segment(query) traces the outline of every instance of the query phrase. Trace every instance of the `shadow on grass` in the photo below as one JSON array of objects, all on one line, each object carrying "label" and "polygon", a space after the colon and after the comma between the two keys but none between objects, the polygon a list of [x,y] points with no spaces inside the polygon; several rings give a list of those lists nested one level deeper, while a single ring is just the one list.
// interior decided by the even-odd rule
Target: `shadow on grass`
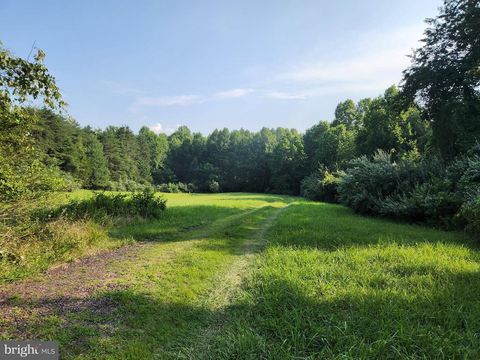
[{"label": "shadow on grass", "polygon": [[27,313],[26,319],[14,314],[13,326],[9,336],[20,339],[33,338],[59,341],[61,358],[66,359],[81,357],[87,359],[148,359],[156,354],[161,357],[176,358],[176,354],[168,352],[174,348],[173,343],[198,336],[196,331],[213,319],[215,313],[199,306],[163,301],[149,293],[137,293],[129,289],[122,289],[104,292],[91,299],[68,297],[54,297],[25,302],[17,300],[6,301],[1,304],[3,309],[9,306],[16,307],[15,313]]},{"label": "shadow on grass", "polygon": [[[272,212],[280,210],[272,206],[265,206],[248,210],[242,210],[234,208],[227,208],[212,206],[183,206],[167,210],[164,218],[155,221],[129,225],[112,230],[111,236],[121,239],[131,237],[138,241],[157,241],[172,242],[179,241],[204,240],[195,245],[200,251],[218,251],[226,254],[241,255],[260,252],[264,246],[256,246],[256,235],[264,227],[264,222]],[[242,245],[247,242],[246,246]]]},{"label": "shadow on grass", "polygon": [[208,205],[199,205],[195,206],[184,206],[167,208],[162,217],[157,220],[148,220],[140,222],[117,227],[110,232],[111,237],[122,239],[130,237],[138,241],[173,241],[178,239],[183,234],[190,231],[206,228],[217,220],[227,218],[245,212],[242,209]]},{"label": "shadow on grass", "polygon": [[386,287],[381,289],[375,286],[357,291],[341,287],[335,296],[324,296],[320,293],[313,293],[300,283],[295,283],[285,278],[270,278],[253,288],[244,304],[230,309],[230,323],[216,337],[210,348],[210,358],[242,359],[247,358],[346,358],[361,359],[436,358],[465,358],[478,359],[480,354],[480,343],[477,338],[480,325],[480,276],[478,272],[465,272],[457,274],[451,274],[435,282],[429,291],[411,294]]},{"label": "shadow on grass", "polygon": [[246,192],[248,193],[241,192],[237,193],[233,192],[234,193],[224,193],[208,194],[204,194],[192,193],[191,196],[203,196],[207,195],[226,196],[223,198],[216,198],[216,200],[235,201],[259,201],[271,203],[278,202],[282,202],[286,201],[288,202],[298,198],[293,196],[285,195],[274,195],[262,193],[254,193]]},{"label": "shadow on grass", "polygon": [[[300,284],[280,277],[272,277],[249,289],[254,296],[225,310],[212,311],[204,307],[183,303],[168,302],[168,296],[160,301],[158,294],[138,293],[128,289],[118,289],[103,293],[90,300],[63,297],[22,304],[28,312],[37,307],[51,307],[52,311],[43,313],[18,329],[29,329],[28,335],[38,338],[60,340],[62,358],[82,357],[87,359],[118,358],[177,358],[188,357],[199,342],[207,342],[208,353],[194,353],[193,358],[245,359],[262,358],[329,358],[342,356],[348,358],[478,358],[480,347],[478,332],[480,325],[480,276],[478,271],[444,275],[428,290],[413,294],[373,286],[366,291],[340,291],[334,297],[313,293]],[[200,335],[219,319],[224,320],[209,339]]]},{"label": "shadow on grass", "polygon": [[264,248],[265,243],[262,232],[266,224],[265,222],[272,213],[280,209],[272,206],[265,206],[244,213],[236,216],[227,226],[221,227],[209,235],[209,240],[198,244],[196,248],[206,251],[219,251],[234,255],[238,255],[255,254],[261,252]]},{"label": "shadow on grass", "polygon": [[415,224],[402,223],[391,220],[364,216],[356,214],[350,209],[341,205],[323,203],[305,202],[289,206],[278,220],[274,229],[269,239],[272,244],[283,246],[292,246],[300,248],[313,248],[325,250],[335,250],[339,248],[358,247],[376,245],[386,245],[394,243],[403,246],[410,246],[422,243],[439,244],[459,244],[476,250],[480,249],[480,244],[463,232],[443,231]]}]

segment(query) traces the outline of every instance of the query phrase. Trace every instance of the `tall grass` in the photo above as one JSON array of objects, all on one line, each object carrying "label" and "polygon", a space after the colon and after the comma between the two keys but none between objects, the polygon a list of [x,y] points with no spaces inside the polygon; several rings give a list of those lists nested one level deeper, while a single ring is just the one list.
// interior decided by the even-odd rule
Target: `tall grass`
[{"label": "tall grass", "polygon": [[10,281],[32,275],[44,270],[56,263],[70,261],[82,256],[89,252],[117,247],[133,241],[131,237],[116,239],[109,234],[113,225],[118,224],[118,218],[125,219],[129,222],[136,219],[159,218],[166,208],[166,200],[149,189],[139,193],[127,194],[98,193],[70,200],[66,205],[57,197],[58,204],[52,203],[48,209],[45,202],[16,210],[1,226],[0,249],[0,282]]}]

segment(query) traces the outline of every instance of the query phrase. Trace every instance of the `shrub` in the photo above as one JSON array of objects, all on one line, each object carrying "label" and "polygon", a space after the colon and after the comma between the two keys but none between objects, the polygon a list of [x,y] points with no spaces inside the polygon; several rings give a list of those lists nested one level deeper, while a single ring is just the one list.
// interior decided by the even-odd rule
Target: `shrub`
[{"label": "shrub", "polygon": [[309,199],[318,201],[333,202],[338,202],[338,196],[337,187],[340,179],[338,173],[333,173],[324,168],[320,168],[320,169],[308,176],[302,181],[301,188],[301,195]]},{"label": "shrub", "polygon": [[359,213],[376,214],[407,220],[425,222],[447,228],[458,227],[461,222],[468,224],[469,229],[475,232],[478,217],[476,200],[480,193],[480,156],[473,154],[469,156],[462,156],[456,159],[446,167],[436,158],[432,158],[420,160],[403,159],[397,163],[392,161],[389,155],[379,151],[371,160],[364,156],[354,160],[339,181],[338,190],[341,201]]},{"label": "shrub", "polygon": [[[462,157],[461,159],[454,162],[451,167],[454,168],[449,172],[452,173],[462,174],[458,182],[457,189],[465,200],[470,200],[473,196],[473,199],[476,195],[480,186],[480,156],[474,155],[470,157]],[[460,163],[464,166],[459,166],[458,163]]]},{"label": "shrub", "polygon": [[208,184],[208,188],[211,193],[216,193],[220,192],[220,184],[215,180],[210,180]]},{"label": "shrub", "polygon": [[393,196],[388,197],[380,203],[380,214],[391,217],[401,218],[405,220],[420,221],[424,221],[433,225],[439,225],[445,228],[450,228],[454,227],[456,222],[455,215],[459,210],[463,200],[452,189],[452,184],[446,179],[442,179],[435,177],[424,183],[414,185],[411,189],[405,189],[405,191]]},{"label": "shrub", "polygon": [[151,186],[149,185],[141,184],[130,179],[121,179],[118,181],[110,181],[107,186],[106,189],[112,191],[119,191],[123,192],[124,191],[135,192],[142,191],[147,188]]},{"label": "shrub", "polygon": [[465,203],[460,210],[459,217],[466,222],[466,230],[474,234],[478,238],[480,239],[480,194]]},{"label": "shrub", "polygon": [[135,193],[130,196],[125,194],[114,194],[96,193],[92,198],[88,199],[71,201],[69,204],[36,215],[36,217],[44,220],[57,218],[62,216],[68,219],[80,219],[85,218],[102,219],[110,217],[133,217],[137,216],[145,218],[159,218],[166,207],[166,200],[161,197],[156,195],[153,190],[149,188],[145,188],[142,192]]},{"label": "shrub", "polygon": [[399,163],[392,161],[391,156],[383,151],[378,151],[371,160],[365,156],[352,160],[344,174],[341,177],[338,184],[338,191],[340,201],[355,210],[356,212],[368,214],[379,214],[381,211],[381,204],[388,197],[397,195],[403,191],[407,191],[412,188],[413,184],[419,182],[424,176],[411,160],[405,160]]},{"label": "shrub", "polygon": [[179,182],[177,183],[171,183],[161,184],[157,186],[157,190],[161,192],[168,193],[191,193],[194,187],[193,184],[187,184]]},{"label": "shrub", "polygon": [[56,262],[70,261],[81,256],[87,251],[115,248],[133,242],[132,238],[128,237],[120,239],[110,237],[107,228],[91,220],[86,219],[71,221],[61,218],[46,222],[27,221],[23,223],[11,225],[0,224],[0,279],[0,283],[15,280],[45,270]]},{"label": "shrub", "polygon": [[190,182],[187,186],[188,192],[190,193],[194,193],[198,192],[198,188],[195,184],[191,183]]}]

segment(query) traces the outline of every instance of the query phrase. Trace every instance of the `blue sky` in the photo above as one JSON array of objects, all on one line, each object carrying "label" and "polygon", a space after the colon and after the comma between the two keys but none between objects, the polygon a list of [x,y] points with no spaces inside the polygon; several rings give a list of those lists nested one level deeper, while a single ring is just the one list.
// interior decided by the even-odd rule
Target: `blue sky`
[{"label": "blue sky", "polygon": [[156,131],[170,132],[180,125],[188,125],[192,130],[207,133],[216,128],[258,130],[262,127],[293,127],[302,131],[321,120],[331,120],[337,103],[347,98],[357,99],[380,94],[387,86],[400,82],[402,70],[410,63],[406,56],[416,47],[425,27],[423,19],[436,16],[441,0],[386,0],[290,1],[282,0],[164,1],[156,0],[122,1],[118,0],[48,1],[0,0],[0,41],[18,56],[27,57],[33,42],[47,53],[46,64],[57,79],[69,107],[68,111],[80,124],[103,128],[108,125],[128,125],[135,130],[146,124]]}]

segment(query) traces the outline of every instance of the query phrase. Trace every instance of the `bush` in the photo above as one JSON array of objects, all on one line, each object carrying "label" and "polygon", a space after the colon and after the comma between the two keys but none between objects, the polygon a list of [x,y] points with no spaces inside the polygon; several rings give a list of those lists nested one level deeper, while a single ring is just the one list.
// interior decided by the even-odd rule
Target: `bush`
[{"label": "bush", "polygon": [[187,184],[179,182],[177,183],[171,183],[161,184],[157,186],[157,190],[161,192],[168,193],[188,193],[193,192],[194,188],[194,184]]},{"label": "bush", "polygon": [[126,191],[131,192],[135,192],[142,191],[147,188],[151,185],[147,185],[141,184],[129,179],[122,179],[118,181],[110,181],[106,189],[112,191],[118,191],[122,192]]},{"label": "bush", "polygon": [[410,160],[405,160],[399,163],[392,161],[391,156],[383,151],[378,151],[371,160],[365,156],[355,159],[350,162],[349,167],[341,177],[338,186],[339,200],[357,212],[367,214],[377,214],[381,213],[382,203],[386,198],[398,195],[405,191],[412,189],[414,184],[422,181],[424,177],[424,173]]},{"label": "bush", "polygon": [[104,193],[97,193],[90,199],[72,201],[68,204],[40,214],[36,213],[36,217],[44,220],[62,217],[69,219],[81,219],[86,218],[101,219],[111,217],[133,217],[137,216],[145,218],[159,218],[166,207],[166,200],[161,197],[156,195],[150,188],[146,188],[141,192],[135,193],[130,196],[125,194],[114,194],[108,195]]},{"label": "bush", "polygon": [[[477,195],[480,184],[480,156],[474,155],[470,157],[463,157],[452,164],[452,170],[450,170],[450,174],[454,172],[462,174],[458,182],[457,189],[465,200],[469,200]],[[464,166],[459,166],[458,163],[460,163]]]},{"label": "bush", "polygon": [[337,188],[339,181],[339,174],[330,172],[324,168],[320,168],[319,170],[306,177],[302,182],[301,187],[301,195],[309,199],[318,201],[333,202],[338,202],[338,195]]},{"label": "bush", "polygon": [[405,220],[420,221],[424,221],[433,225],[438,225],[445,228],[453,228],[456,224],[455,216],[459,210],[463,200],[453,191],[451,182],[445,179],[435,177],[424,183],[414,185],[411,189],[406,189],[397,195],[388,197],[380,203],[380,214],[386,216],[400,218]]},{"label": "bush", "polygon": [[476,202],[480,194],[480,156],[473,154],[469,156],[462,156],[456,159],[446,167],[436,158],[425,159],[420,161],[405,159],[398,162],[393,162],[388,154],[379,151],[371,160],[364,156],[352,161],[339,182],[338,189],[340,200],[348,206],[361,213],[381,215],[413,221],[421,221],[447,228],[458,227],[462,222],[467,224],[472,231],[477,231],[478,211],[478,206]]},{"label": "bush", "polygon": [[220,184],[215,180],[210,180],[208,184],[208,188],[211,193],[216,193],[220,192]]},{"label": "bush", "polygon": [[480,239],[480,195],[466,202],[462,207],[459,214],[459,217],[466,222],[466,230],[474,234],[478,238]]}]

